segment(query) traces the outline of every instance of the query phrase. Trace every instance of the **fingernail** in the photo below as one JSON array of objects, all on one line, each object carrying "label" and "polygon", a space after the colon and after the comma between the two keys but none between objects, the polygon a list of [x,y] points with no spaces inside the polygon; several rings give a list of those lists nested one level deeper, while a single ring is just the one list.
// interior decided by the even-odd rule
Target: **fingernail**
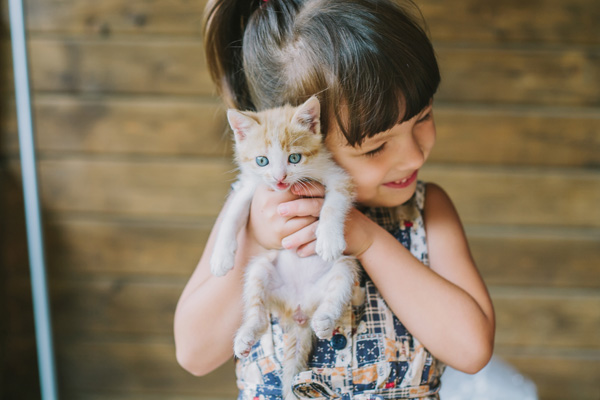
[{"label": "fingernail", "polygon": [[287,238],[284,238],[282,241],[282,246],[286,249],[292,248],[291,247],[291,240]]},{"label": "fingernail", "polygon": [[296,252],[298,256],[302,258],[306,256],[306,250],[303,248],[300,249],[296,251],[298,252]]},{"label": "fingernail", "polygon": [[281,216],[284,216],[288,214],[289,210],[288,206],[284,204],[280,204],[278,207],[278,211]]}]

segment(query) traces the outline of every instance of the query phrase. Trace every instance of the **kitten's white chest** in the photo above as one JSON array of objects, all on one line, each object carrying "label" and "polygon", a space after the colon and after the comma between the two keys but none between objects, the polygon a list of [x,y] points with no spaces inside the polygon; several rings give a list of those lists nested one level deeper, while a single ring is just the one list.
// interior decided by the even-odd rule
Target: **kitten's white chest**
[{"label": "kitten's white chest", "polygon": [[299,305],[304,311],[310,311],[315,308],[325,292],[325,286],[326,280],[321,279],[331,268],[333,263],[325,261],[316,255],[302,258],[297,256],[294,251],[283,250],[279,252],[277,257],[274,263],[276,272],[271,283],[271,289],[273,297],[280,299],[281,301],[294,308]]}]

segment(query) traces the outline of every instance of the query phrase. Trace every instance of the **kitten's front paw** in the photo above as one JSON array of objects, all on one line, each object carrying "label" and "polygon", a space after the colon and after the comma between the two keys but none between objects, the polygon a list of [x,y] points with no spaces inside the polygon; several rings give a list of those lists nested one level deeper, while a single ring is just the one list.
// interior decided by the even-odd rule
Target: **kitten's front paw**
[{"label": "kitten's front paw", "polygon": [[333,334],[333,330],[335,327],[335,321],[331,317],[326,315],[323,313],[315,313],[311,321],[311,327],[319,339],[330,339]]},{"label": "kitten's front paw", "polygon": [[223,250],[219,251],[215,248],[211,257],[210,261],[211,273],[218,277],[223,276],[232,269],[234,265],[235,255],[235,250],[231,251]]},{"label": "kitten's front paw", "polygon": [[234,343],[234,353],[239,359],[248,357],[253,346],[256,342],[256,339],[251,335],[241,333],[236,336]]},{"label": "kitten's front paw", "polygon": [[343,234],[343,229],[340,233],[338,229],[329,229],[327,225],[323,224],[324,225],[319,224],[316,233],[317,240],[316,241],[316,252],[320,257],[326,261],[333,261],[341,257],[346,247],[346,243]]}]

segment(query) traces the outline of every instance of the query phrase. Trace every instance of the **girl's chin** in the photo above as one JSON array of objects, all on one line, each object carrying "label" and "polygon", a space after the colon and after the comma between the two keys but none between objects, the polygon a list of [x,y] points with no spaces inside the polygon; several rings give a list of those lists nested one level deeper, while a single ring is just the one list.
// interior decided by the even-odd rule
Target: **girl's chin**
[{"label": "girl's chin", "polygon": [[410,200],[415,191],[415,187],[404,188],[403,190],[385,188],[374,196],[370,198],[361,199],[359,196],[357,199],[357,203],[366,207],[386,207],[388,208],[400,206]]}]

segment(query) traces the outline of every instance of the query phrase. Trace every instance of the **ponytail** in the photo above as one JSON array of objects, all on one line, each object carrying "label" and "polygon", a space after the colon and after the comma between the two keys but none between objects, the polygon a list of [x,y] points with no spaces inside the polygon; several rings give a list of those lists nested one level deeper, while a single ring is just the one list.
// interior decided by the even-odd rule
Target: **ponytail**
[{"label": "ponytail", "polygon": [[258,111],[288,104],[294,106],[302,103],[315,94],[319,97],[322,115],[321,126],[323,134],[327,135],[330,125],[339,127],[350,145],[360,145],[367,137],[371,137],[415,116],[430,102],[440,83],[440,73],[433,48],[425,30],[420,25],[418,9],[411,0],[402,0],[403,7],[393,0],[209,0],[205,16],[204,40],[207,62],[213,80],[227,105],[236,109]]},{"label": "ponytail", "polygon": [[263,0],[209,0],[205,10],[204,29],[204,46],[207,64],[213,81],[216,85],[219,93],[229,107],[245,110],[255,110],[254,106],[250,96],[247,81],[244,73],[242,47],[244,33],[248,20],[255,10],[260,7]]}]

